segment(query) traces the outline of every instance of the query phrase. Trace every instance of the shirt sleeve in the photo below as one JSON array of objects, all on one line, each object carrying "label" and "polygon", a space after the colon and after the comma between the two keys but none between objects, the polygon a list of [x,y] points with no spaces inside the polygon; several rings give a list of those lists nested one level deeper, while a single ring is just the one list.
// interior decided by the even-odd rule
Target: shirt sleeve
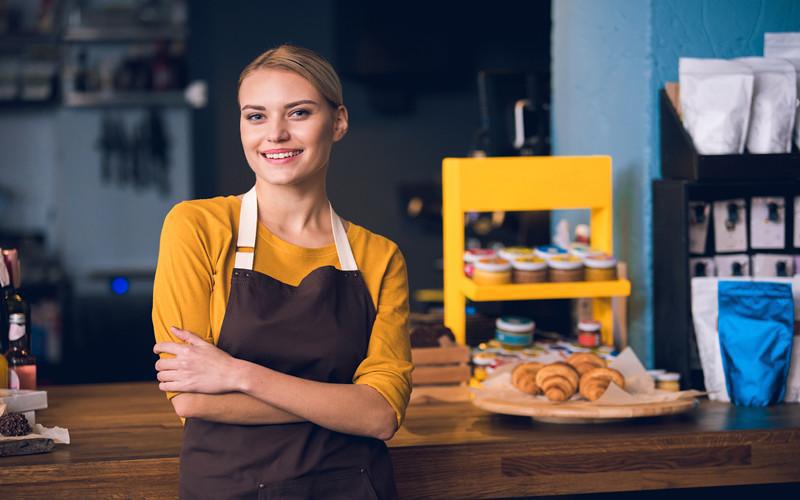
[{"label": "shirt sleeve", "polygon": [[[198,210],[185,202],[176,205],[167,215],[164,222],[161,235],[158,259],[153,289],[153,301],[152,318],[156,342],[183,342],[170,332],[170,327],[174,326],[191,332],[212,343],[209,308],[212,285],[213,268],[208,246],[208,240],[203,231],[204,224]],[[170,400],[179,393],[168,392],[167,396]],[[174,357],[170,354],[162,354],[161,358]]]},{"label": "shirt sleeve", "polygon": [[395,247],[380,286],[376,318],[372,330],[366,358],[361,362],[354,375],[353,382],[357,384],[366,384],[377,390],[386,400],[394,410],[397,416],[398,428],[402,423],[411,393],[411,374],[413,367],[411,362],[410,341],[407,322],[409,313],[407,271],[405,261],[400,251]]}]

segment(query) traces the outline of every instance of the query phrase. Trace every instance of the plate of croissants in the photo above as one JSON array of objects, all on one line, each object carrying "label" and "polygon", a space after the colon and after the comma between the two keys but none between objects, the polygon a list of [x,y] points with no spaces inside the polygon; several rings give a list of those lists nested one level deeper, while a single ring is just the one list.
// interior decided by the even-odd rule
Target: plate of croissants
[{"label": "plate of croissants", "polygon": [[[560,423],[587,423],[639,417],[646,417],[681,413],[696,407],[697,401],[693,398],[682,398],[664,401],[620,402],[611,395],[619,395],[631,399],[630,395],[624,392],[627,381],[621,372],[609,366],[606,360],[591,352],[579,352],[571,355],[565,360],[547,363],[533,361],[517,363],[510,372],[510,381],[514,389],[507,397],[494,393],[476,396],[472,402],[480,408],[497,413],[526,416],[542,421]],[[609,396],[603,399],[606,391],[611,391]]]}]

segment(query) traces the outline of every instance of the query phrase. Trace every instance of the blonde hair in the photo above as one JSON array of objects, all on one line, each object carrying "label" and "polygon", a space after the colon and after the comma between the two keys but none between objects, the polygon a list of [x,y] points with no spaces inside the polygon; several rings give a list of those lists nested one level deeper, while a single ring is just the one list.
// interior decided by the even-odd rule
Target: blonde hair
[{"label": "blonde hair", "polygon": [[293,72],[308,80],[334,108],[343,105],[343,99],[341,83],[339,78],[331,64],[324,58],[310,49],[288,44],[284,44],[277,47],[267,50],[252,61],[243,69],[240,75],[237,89],[237,93],[243,81],[251,72],[261,69],[281,69]]}]

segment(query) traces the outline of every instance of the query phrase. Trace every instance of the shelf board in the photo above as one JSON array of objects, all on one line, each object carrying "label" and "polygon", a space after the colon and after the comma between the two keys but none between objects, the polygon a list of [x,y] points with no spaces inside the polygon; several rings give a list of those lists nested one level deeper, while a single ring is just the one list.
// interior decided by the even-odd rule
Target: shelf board
[{"label": "shelf board", "polygon": [[590,281],[559,283],[514,284],[489,286],[476,284],[470,279],[465,276],[462,280],[461,288],[464,295],[472,301],[537,300],[546,299],[565,299],[615,297],[624,297],[630,295],[631,285],[628,280],[603,281]]},{"label": "shelf board", "polygon": [[163,39],[178,40],[186,38],[187,30],[182,26],[156,26],[152,27],[118,27],[114,28],[104,27],[80,27],[68,28],[64,34],[63,41],[69,43],[114,43],[158,41]]},{"label": "shelf board", "polygon": [[174,91],[154,92],[143,91],[139,92],[121,92],[117,93],[97,92],[64,92],[63,103],[64,107],[81,108],[104,107],[126,107],[149,106],[188,106],[183,91]]}]

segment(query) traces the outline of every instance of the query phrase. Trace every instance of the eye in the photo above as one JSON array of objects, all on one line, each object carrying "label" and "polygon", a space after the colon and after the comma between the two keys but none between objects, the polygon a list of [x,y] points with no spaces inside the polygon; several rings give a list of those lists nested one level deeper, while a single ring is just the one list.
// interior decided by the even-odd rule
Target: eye
[{"label": "eye", "polygon": [[263,119],[264,115],[260,113],[252,113],[247,115],[246,119],[249,121],[259,121]]},{"label": "eye", "polygon": [[310,113],[308,110],[304,109],[300,108],[302,109],[297,109],[290,112],[290,117],[294,117],[303,118],[309,115]]}]

